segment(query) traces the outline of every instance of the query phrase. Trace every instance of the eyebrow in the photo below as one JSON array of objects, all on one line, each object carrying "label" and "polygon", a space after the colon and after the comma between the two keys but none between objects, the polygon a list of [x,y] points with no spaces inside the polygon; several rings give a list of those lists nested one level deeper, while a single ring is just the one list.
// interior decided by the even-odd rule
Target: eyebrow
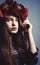
[{"label": "eyebrow", "polygon": [[7,18],[9,19],[13,21],[13,19],[11,18]]},{"label": "eyebrow", "polygon": [[[11,19],[13,21],[15,19],[12,18],[8,18]],[[18,20],[16,17],[15,20]]]},{"label": "eyebrow", "polygon": [[6,20],[10,20],[9,19],[13,21],[13,19],[11,18],[6,18]]}]

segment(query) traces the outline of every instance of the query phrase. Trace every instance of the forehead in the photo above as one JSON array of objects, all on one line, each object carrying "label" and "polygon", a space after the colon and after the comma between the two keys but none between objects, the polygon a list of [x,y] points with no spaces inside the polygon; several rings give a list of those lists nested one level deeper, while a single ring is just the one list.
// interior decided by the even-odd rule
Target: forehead
[{"label": "forehead", "polygon": [[14,16],[9,16],[8,18],[16,19],[18,18]]},{"label": "forehead", "polygon": [[17,17],[13,16],[7,16],[4,18],[8,18],[17,19]]}]

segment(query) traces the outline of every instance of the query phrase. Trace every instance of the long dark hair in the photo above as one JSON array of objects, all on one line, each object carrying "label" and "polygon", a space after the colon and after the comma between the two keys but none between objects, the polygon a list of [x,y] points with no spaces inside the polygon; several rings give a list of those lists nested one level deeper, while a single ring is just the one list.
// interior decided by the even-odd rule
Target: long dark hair
[{"label": "long dark hair", "polygon": [[[20,25],[20,18],[19,21],[19,29],[17,34],[12,35],[13,44],[14,42],[16,47],[20,54],[20,52],[26,52],[27,50],[27,38],[28,36],[27,33],[28,35],[27,31],[25,34],[25,32]],[[24,32],[24,36],[23,34]],[[22,22],[22,21],[21,20],[21,22]],[[22,34],[22,32],[23,32],[23,33]]]},{"label": "long dark hair", "polygon": [[[5,18],[1,18],[0,16],[0,49],[4,56],[9,63],[9,65],[13,65],[11,64],[16,65],[17,65],[17,60],[14,55],[15,54],[10,53],[13,52],[12,43],[11,38],[8,36],[10,35],[7,29],[6,23],[5,22]],[[8,48],[7,51],[4,49]],[[7,59],[9,56],[9,60]],[[3,51],[5,52],[2,52]],[[6,55],[4,55],[4,54],[5,54]]]}]

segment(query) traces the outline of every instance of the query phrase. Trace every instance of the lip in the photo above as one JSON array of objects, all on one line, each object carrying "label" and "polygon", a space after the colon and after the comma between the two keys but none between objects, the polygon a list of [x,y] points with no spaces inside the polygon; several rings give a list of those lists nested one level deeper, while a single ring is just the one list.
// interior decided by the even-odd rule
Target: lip
[{"label": "lip", "polygon": [[18,28],[14,27],[12,28],[10,29],[14,31]]}]

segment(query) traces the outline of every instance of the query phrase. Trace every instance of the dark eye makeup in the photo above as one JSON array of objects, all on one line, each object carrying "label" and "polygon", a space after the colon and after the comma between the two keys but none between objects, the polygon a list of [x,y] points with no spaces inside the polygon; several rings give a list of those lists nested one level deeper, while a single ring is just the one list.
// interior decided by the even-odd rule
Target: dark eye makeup
[{"label": "dark eye makeup", "polygon": [[[12,21],[13,23],[13,19],[11,18],[6,18],[6,21],[9,21],[7,22]],[[18,22],[18,19],[17,18],[14,20]]]},{"label": "dark eye makeup", "polygon": [[18,21],[17,17],[15,21]]},{"label": "dark eye makeup", "polygon": [[13,21],[13,19],[11,18],[6,18],[6,21]]}]

